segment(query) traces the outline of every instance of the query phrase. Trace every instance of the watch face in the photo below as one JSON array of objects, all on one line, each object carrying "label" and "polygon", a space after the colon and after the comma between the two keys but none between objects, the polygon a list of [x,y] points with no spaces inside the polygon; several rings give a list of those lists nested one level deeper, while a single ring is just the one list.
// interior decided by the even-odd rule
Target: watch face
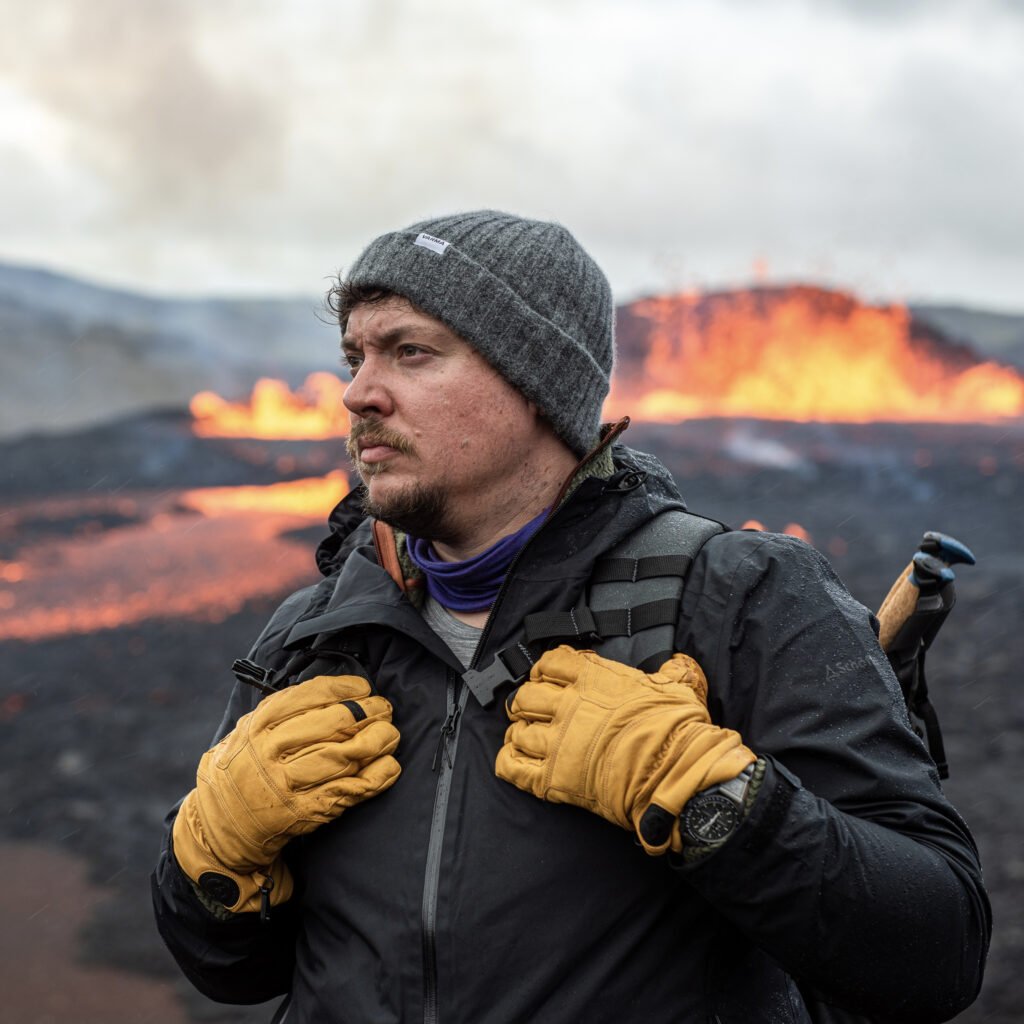
[{"label": "watch face", "polygon": [[702,845],[708,845],[724,840],[733,832],[740,819],[739,809],[734,801],[721,794],[698,794],[686,804],[682,821],[684,834],[692,841]]}]

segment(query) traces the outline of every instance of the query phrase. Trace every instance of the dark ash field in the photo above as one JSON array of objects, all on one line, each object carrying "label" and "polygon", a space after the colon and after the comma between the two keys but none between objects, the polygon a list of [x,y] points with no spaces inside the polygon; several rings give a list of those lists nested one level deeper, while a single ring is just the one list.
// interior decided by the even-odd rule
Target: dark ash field
[{"label": "dark ash field", "polygon": [[[946,790],[976,832],[995,912],[995,933],[986,984],[976,1005],[957,1020],[1006,1024],[1022,1019],[1024,982],[1018,966],[1024,953],[1024,790],[1019,781],[1024,749],[1024,700],[1019,669],[1024,662],[1024,543],[1024,428],[905,425],[825,426],[752,421],[701,421],[677,427],[634,425],[624,440],[659,455],[672,470],[692,509],[738,526],[752,518],[775,530],[798,523],[831,559],[855,596],[875,608],[927,528],[951,533],[974,549],[979,565],[958,571],[959,602],[929,657],[929,682],[944,730],[951,771]],[[5,811],[0,830],[0,875],[39,896],[3,916],[3,950],[25,953],[37,914],[61,920],[68,864],[86,865],[88,879],[76,884],[94,893],[57,970],[94,980],[91,1000],[118,994],[110,1015],[77,1013],[66,1019],[172,1022],[269,1020],[269,1010],[219,1008],[191,992],[158,941],[149,910],[148,882],[166,809],[187,789],[231,687],[230,663],[247,648],[282,593],[265,593],[217,622],[159,616],[84,634],[66,633],[0,642],[0,787]],[[342,459],[340,442],[263,446],[192,438],[184,416],[144,416],[80,434],[0,443],[5,488],[0,503],[0,569],[47,556],[66,559],[118,530],[150,530],[155,567],[162,537],[154,508],[187,487],[259,483],[325,472]],[[53,1018],[49,990],[60,982],[19,972],[11,955],[0,972],[13,1019],[30,1024]],[[17,610],[18,580],[0,578],[1,615]],[[292,538],[309,553],[309,578],[313,579],[312,549],[320,529],[310,528]],[[239,562],[261,558],[246,540],[236,553]],[[97,598],[106,581],[97,578],[97,592],[77,595],[84,603]],[[130,568],[111,563],[109,580]],[[112,979],[138,981],[119,990]]]}]

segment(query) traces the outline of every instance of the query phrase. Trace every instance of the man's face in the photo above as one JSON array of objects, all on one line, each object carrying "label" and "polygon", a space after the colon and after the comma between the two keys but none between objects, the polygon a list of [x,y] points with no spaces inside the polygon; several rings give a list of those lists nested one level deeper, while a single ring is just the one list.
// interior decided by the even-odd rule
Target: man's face
[{"label": "man's face", "polygon": [[500,376],[477,351],[437,319],[417,310],[405,298],[391,297],[378,302],[358,304],[349,317],[342,345],[346,361],[355,375],[343,398],[353,423],[347,448],[367,488],[369,513],[413,535],[453,543],[494,515],[513,514],[520,500],[520,476],[527,471],[531,446],[542,427],[536,408]]}]

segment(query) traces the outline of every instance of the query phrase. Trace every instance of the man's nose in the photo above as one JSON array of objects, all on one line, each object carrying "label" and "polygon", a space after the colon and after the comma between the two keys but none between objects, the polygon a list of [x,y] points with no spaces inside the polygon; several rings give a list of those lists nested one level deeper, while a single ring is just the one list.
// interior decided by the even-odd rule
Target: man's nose
[{"label": "man's nose", "polygon": [[374,414],[384,418],[394,412],[394,404],[380,368],[374,359],[366,358],[360,366],[352,381],[345,390],[343,401],[347,409],[355,416],[364,417]]}]

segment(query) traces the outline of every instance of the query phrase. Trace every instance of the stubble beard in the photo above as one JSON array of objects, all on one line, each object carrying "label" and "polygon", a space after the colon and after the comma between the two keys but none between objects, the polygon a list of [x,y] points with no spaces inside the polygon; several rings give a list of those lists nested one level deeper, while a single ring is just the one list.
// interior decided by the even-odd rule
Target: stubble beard
[{"label": "stubble beard", "polygon": [[447,495],[439,485],[413,484],[382,501],[376,501],[371,498],[367,488],[362,499],[362,509],[365,515],[375,518],[402,532],[421,539],[447,541],[449,537]]},{"label": "stubble beard", "polygon": [[402,532],[418,538],[444,541],[449,539],[447,492],[438,484],[413,483],[381,501],[370,498],[369,487],[371,480],[388,474],[388,466],[382,463],[364,463],[359,457],[358,439],[363,436],[394,448],[403,454],[416,458],[415,449],[405,438],[374,421],[364,420],[355,423],[346,444],[346,449],[365,487],[362,499],[362,511],[366,515],[379,520]]}]

